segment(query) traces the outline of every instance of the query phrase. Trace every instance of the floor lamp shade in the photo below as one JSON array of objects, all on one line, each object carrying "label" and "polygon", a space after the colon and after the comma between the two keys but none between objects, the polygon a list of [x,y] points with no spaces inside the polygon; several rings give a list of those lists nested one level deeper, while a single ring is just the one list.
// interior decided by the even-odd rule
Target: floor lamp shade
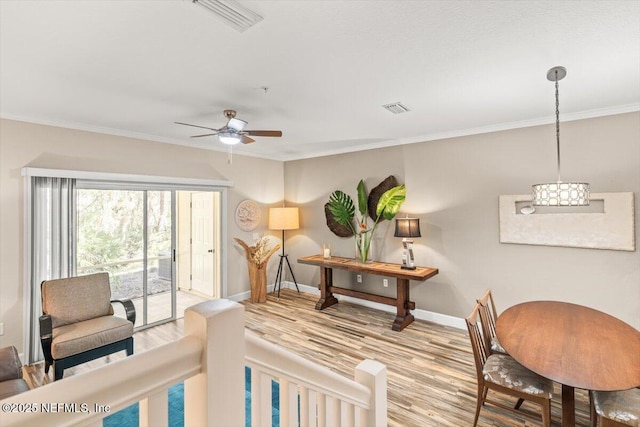
[{"label": "floor lamp shade", "polygon": [[270,208],[269,215],[269,229],[274,230],[292,230],[299,229],[299,209],[296,207],[281,207],[279,208]]},{"label": "floor lamp shade", "polygon": [[270,230],[282,230],[282,252],[274,286],[274,293],[277,289],[279,299],[282,280],[285,273],[284,266],[285,261],[297,290],[300,292],[291,266],[288,259],[288,256],[285,252],[285,230],[292,230],[299,229],[299,209],[296,207],[281,207],[279,208],[270,208],[269,213],[269,223],[268,225]]}]

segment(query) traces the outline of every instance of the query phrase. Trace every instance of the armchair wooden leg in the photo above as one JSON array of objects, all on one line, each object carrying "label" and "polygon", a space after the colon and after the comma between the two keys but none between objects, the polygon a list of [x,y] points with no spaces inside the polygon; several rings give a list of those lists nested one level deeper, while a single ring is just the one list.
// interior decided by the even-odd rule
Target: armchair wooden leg
[{"label": "armchair wooden leg", "polygon": [[126,346],[126,352],[127,356],[131,356],[134,352],[134,348],[133,337],[132,337],[127,341]]},{"label": "armchair wooden leg", "polygon": [[58,366],[58,364],[54,362],[53,366],[54,368],[54,381],[56,381],[60,379],[62,379],[64,370],[64,368]]}]

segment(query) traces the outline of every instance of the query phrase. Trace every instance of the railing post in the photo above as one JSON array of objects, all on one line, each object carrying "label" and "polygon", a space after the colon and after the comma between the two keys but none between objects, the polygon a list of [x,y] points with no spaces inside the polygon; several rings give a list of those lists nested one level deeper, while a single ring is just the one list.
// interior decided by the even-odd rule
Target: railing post
[{"label": "railing post", "polygon": [[373,360],[364,360],[358,364],[355,370],[355,381],[363,385],[371,390],[371,408],[367,413],[368,415],[367,420],[361,420],[359,424],[374,427],[387,427],[387,370],[385,365]]},{"label": "railing post", "polygon": [[236,302],[221,299],[200,303],[185,310],[185,319],[184,334],[194,336],[202,340],[203,344],[202,365],[202,373],[185,380],[185,426],[225,427],[245,425],[245,402],[244,379],[245,351],[244,326],[244,307]]}]

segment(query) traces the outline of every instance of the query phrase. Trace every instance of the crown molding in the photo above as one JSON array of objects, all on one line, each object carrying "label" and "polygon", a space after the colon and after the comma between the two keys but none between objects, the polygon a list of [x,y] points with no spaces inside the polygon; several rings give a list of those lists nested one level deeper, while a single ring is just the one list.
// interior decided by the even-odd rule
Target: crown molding
[{"label": "crown molding", "polygon": [[[555,115],[533,119],[495,124],[479,127],[450,131],[407,138],[386,140],[352,147],[346,147],[339,149],[309,151],[303,154],[270,155],[244,152],[238,152],[237,155],[285,162],[289,161],[300,160],[381,148],[460,137],[550,124],[555,122]],[[79,123],[0,114],[0,118],[38,124],[137,139],[171,144],[226,153],[228,148],[215,145],[208,147],[201,147],[181,139],[164,137],[160,136],[112,128],[102,127]],[[640,111],[640,103],[563,114],[562,122],[581,120]]]}]

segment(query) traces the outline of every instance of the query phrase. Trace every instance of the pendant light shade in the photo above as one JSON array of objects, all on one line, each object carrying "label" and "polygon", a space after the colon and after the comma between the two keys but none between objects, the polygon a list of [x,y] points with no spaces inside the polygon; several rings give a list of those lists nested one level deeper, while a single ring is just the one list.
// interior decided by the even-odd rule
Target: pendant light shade
[{"label": "pendant light shade", "polygon": [[557,169],[558,176],[556,182],[548,183],[536,184],[532,186],[533,198],[532,202],[534,206],[585,206],[589,205],[589,195],[590,187],[588,183],[578,182],[562,182],[561,177],[560,148],[559,106],[559,86],[558,81],[562,79],[566,76],[566,68],[557,66],[550,69],[547,73],[547,79],[555,82],[556,116]]},{"label": "pendant light shade", "polygon": [[537,184],[532,186],[533,192],[533,204],[536,206],[589,206],[589,183],[565,182],[557,182],[555,183],[549,183]]}]

